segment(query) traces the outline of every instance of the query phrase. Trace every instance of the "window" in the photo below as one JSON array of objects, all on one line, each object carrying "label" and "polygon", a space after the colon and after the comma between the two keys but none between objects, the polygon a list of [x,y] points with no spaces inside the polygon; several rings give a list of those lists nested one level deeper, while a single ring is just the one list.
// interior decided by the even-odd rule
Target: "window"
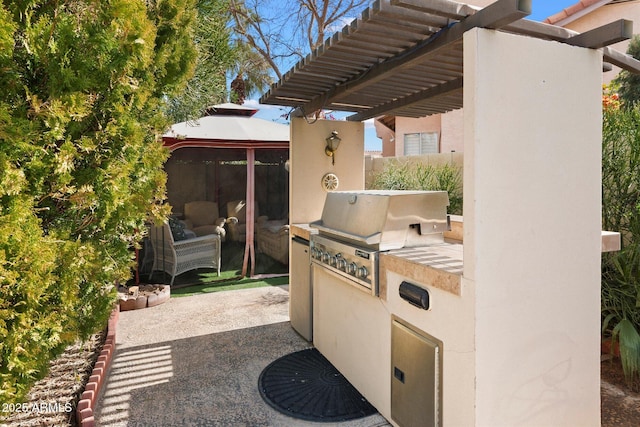
[{"label": "window", "polygon": [[437,132],[429,132],[427,133],[410,133],[404,135],[404,156],[427,154],[439,153],[438,134]]}]

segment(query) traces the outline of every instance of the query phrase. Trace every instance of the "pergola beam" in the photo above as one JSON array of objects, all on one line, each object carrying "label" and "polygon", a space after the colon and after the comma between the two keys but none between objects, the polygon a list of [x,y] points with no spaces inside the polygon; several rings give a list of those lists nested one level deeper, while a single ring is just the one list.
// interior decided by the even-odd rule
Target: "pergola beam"
[{"label": "pergola beam", "polygon": [[563,41],[564,43],[585,48],[592,48],[596,49],[611,45],[621,41],[630,39],[633,35],[633,22],[629,20],[621,19],[571,37]]},{"label": "pergola beam", "polygon": [[[499,0],[489,6],[484,8],[443,30],[404,53],[389,59],[371,68],[362,75],[344,83],[321,95],[316,97],[310,102],[301,107],[305,111],[297,111],[295,115],[302,115],[316,111],[337,100],[370,85],[385,79],[388,75],[400,69],[407,68],[424,61],[430,56],[435,54],[448,45],[461,39],[466,31],[478,27],[496,29],[523,18],[531,13],[531,0]],[[424,3],[431,3],[434,7],[439,4],[443,6],[452,3],[439,0],[435,1],[431,0]]]},{"label": "pergola beam", "polygon": [[636,74],[640,74],[640,61],[630,56],[613,49],[608,46],[602,48],[604,58],[607,62],[617,66],[623,69]]},{"label": "pergola beam", "polygon": [[[563,42],[576,36],[580,35],[580,33],[560,27],[552,25],[528,20],[524,19],[505,26],[503,30],[522,35],[526,35],[535,37]],[[610,63],[635,74],[640,74],[640,61],[630,56],[606,46],[601,48],[604,61]]]},{"label": "pergola beam", "polygon": [[385,114],[393,114],[393,110],[400,108],[408,107],[418,104],[425,99],[443,95],[463,88],[463,77],[458,78],[426,90],[418,92],[391,102],[386,103],[359,113],[347,117],[346,119],[350,121],[362,121]]},{"label": "pergola beam", "polygon": [[446,0],[390,0],[391,5],[403,7],[408,9],[425,13],[434,14],[456,20],[461,20],[476,13],[476,12],[481,9],[464,3],[456,3],[452,1]]}]

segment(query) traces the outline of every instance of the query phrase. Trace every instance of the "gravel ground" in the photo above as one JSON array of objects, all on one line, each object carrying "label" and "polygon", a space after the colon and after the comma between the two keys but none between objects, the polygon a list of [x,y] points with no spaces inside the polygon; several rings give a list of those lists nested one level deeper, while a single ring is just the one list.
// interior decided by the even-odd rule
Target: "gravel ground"
[{"label": "gravel ground", "polygon": [[10,405],[4,404],[0,411],[0,426],[22,427],[41,426],[76,426],[75,409],[97,359],[106,336],[105,332],[94,335],[84,343],[77,343],[67,348],[62,355],[50,363],[50,369],[48,375],[36,383],[29,393],[25,403],[18,405]]}]

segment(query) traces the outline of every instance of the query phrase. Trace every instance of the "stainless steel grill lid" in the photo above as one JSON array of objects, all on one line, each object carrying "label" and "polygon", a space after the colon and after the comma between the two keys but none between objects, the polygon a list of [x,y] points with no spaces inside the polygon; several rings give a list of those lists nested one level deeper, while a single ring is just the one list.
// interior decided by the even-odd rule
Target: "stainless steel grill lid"
[{"label": "stainless steel grill lid", "polygon": [[447,207],[449,203],[447,191],[409,191],[387,190],[365,190],[363,191],[343,191],[327,193],[321,219],[311,224],[323,234],[327,234],[341,240],[382,250],[387,250],[433,243],[434,240],[443,240],[442,233],[448,229]]}]

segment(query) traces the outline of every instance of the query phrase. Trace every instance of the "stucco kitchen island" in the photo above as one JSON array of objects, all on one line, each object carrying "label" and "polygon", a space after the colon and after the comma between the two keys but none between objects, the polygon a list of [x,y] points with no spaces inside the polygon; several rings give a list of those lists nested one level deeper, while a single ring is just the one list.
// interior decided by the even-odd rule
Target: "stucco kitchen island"
[{"label": "stucco kitchen island", "polygon": [[[387,419],[392,420],[392,381],[401,381],[394,374],[394,369],[399,369],[405,374],[404,383],[418,385],[418,393],[397,397],[395,404],[401,409],[415,405],[417,421],[421,420],[428,425],[442,425],[443,409],[451,425],[465,425],[470,419],[459,409],[474,403],[472,394],[467,396],[467,403],[460,392],[473,389],[473,298],[468,292],[464,299],[460,295],[461,271],[451,271],[448,266],[436,265],[419,258],[441,255],[462,264],[462,245],[443,245],[424,248],[412,248],[380,254],[380,292],[378,297],[367,294],[356,288],[348,285],[326,271],[314,267],[314,338],[314,344],[363,394]],[[408,329],[439,344],[437,359],[429,368],[432,375],[426,378],[429,384],[421,383],[425,378],[412,377],[410,363],[427,361],[416,354],[417,359],[396,361],[392,365],[392,330],[399,329]],[[399,286],[407,281],[429,291],[430,307],[428,311],[410,304],[399,296]]]},{"label": "stucco kitchen island", "polygon": [[[391,359],[394,320],[442,343],[440,387],[435,392],[436,417],[432,425],[479,426],[599,425],[600,257],[600,120],[583,121],[582,117],[599,117],[601,56],[594,51],[476,28],[465,34],[465,68],[465,95],[464,212],[464,264],[459,279],[459,294],[430,285],[432,279],[424,270],[407,278],[410,268],[403,258],[389,253],[384,263],[398,268],[379,272],[387,291],[378,298],[350,289],[326,272],[313,268],[314,306],[314,344],[390,422],[400,425],[418,425],[394,420],[390,397],[394,375]],[[429,311],[407,306],[398,296],[398,287],[403,280],[428,288],[433,301]],[[536,51],[536,58],[506,58],[501,52]],[[558,69],[574,69],[571,80],[558,77]]]},{"label": "stucco kitchen island", "polygon": [[[605,46],[629,35],[627,24],[583,34],[521,20],[531,9],[531,1],[500,0],[481,10],[449,1],[380,1],[298,66],[264,96],[262,102],[295,106],[302,116],[324,107],[356,112],[348,119],[357,121],[383,114],[418,117],[464,107],[464,261],[459,279],[459,294],[437,287],[423,270],[411,278],[409,266],[394,254],[381,254],[380,281],[386,281],[386,294],[371,295],[340,282],[332,272],[313,267],[314,344],[392,424],[421,425],[394,415],[391,406],[394,379],[409,381],[408,373],[392,364],[394,327],[403,338],[417,331],[425,343],[422,367],[430,368],[440,361],[441,377],[432,376],[430,383],[441,383],[441,394],[427,390],[436,413],[430,425],[461,426],[598,426],[600,422],[600,375],[601,137],[601,90],[603,59],[634,72],[640,71],[640,63]],[[430,311],[407,305],[397,295],[403,280],[429,290]],[[292,152],[315,140],[303,136],[317,124],[297,120],[292,123]],[[361,32],[377,39],[365,49],[361,47]],[[320,71],[330,63],[336,73],[326,77]],[[426,21],[439,29],[425,35]],[[414,350],[402,350],[400,356],[412,356]],[[386,49],[398,39],[405,45]],[[340,148],[337,153],[336,168],[342,160]],[[347,61],[344,56],[345,49],[352,49]],[[306,165],[293,163],[293,171]],[[345,137],[340,147],[350,144]]]}]

